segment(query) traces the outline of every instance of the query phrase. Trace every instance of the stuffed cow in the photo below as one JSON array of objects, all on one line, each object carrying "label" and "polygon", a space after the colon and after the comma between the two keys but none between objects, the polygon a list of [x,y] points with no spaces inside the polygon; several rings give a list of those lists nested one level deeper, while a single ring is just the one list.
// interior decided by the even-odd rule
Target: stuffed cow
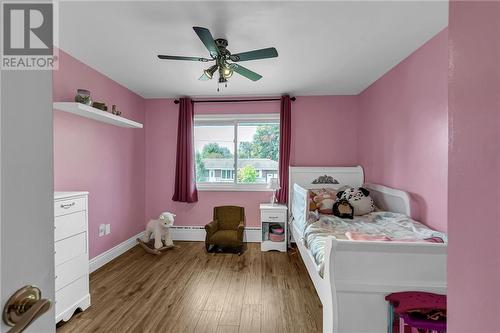
[{"label": "stuffed cow", "polygon": [[337,198],[345,200],[353,207],[355,217],[367,214],[372,212],[375,208],[373,200],[369,195],[371,193],[366,189],[362,187],[357,187],[355,188],[347,188],[343,191],[337,192]]}]

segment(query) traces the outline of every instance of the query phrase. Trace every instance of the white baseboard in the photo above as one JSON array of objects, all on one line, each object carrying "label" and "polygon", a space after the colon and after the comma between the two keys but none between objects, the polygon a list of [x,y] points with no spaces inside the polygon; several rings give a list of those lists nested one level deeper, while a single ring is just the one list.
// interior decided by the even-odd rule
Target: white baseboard
[{"label": "white baseboard", "polygon": [[142,232],[130,238],[108,250],[89,260],[89,269],[90,273],[98,269],[135,246],[137,243],[136,239],[141,237],[145,234]]},{"label": "white baseboard", "polygon": [[[89,260],[89,269],[90,273],[98,269],[135,246],[137,243],[136,239],[143,236],[144,232],[141,232],[110,249]],[[172,239],[175,241],[205,241],[205,231],[204,227],[190,226],[175,226],[171,229],[172,233]],[[261,228],[249,227],[244,229],[244,242],[261,242]]]},{"label": "white baseboard", "polygon": [[[182,241],[204,241],[206,233],[204,227],[192,226],[175,226],[171,229],[172,233],[172,239]],[[246,227],[244,233],[244,242],[261,242],[261,229],[254,227]]]}]

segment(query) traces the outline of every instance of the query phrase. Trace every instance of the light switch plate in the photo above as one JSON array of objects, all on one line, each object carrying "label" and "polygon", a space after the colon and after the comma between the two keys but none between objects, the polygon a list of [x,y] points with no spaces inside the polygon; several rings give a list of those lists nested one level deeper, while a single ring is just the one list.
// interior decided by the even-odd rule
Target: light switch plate
[{"label": "light switch plate", "polygon": [[99,229],[99,237],[101,237],[105,235],[106,233],[106,225],[104,224],[100,224]]},{"label": "light switch plate", "polygon": [[105,227],[105,235],[107,235],[111,233],[111,229],[110,224],[106,224]]}]

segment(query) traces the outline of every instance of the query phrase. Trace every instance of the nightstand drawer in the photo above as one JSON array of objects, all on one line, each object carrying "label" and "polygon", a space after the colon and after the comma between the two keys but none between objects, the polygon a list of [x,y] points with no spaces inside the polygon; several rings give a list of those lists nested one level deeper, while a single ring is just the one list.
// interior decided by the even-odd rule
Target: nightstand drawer
[{"label": "nightstand drawer", "polygon": [[262,210],[261,213],[261,221],[264,222],[286,222],[286,214],[284,211],[270,210]]}]

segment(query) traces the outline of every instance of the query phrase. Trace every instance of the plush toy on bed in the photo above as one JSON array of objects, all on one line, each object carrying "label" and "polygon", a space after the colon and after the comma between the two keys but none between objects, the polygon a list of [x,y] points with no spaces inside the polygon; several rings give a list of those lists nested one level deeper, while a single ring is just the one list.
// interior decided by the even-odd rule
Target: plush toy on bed
[{"label": "plush toy on bed", "polygon": [[332,214],[332,206],[336,200],[335,196],[337,191],[327,188],[316,190],[312,190],[309,192],[313,194],[312,203],[312,208],[310,202],[309,209],[311,210],[315,210],[317,209],[319,213],[324,214]]},{"label": "plush toy on bed", "polygon": [[[145,233],[142,239],[143,243],[149,243],[150,238],[152,234],[154,238],[154,245],[155,249],[159,249],[165,247],[173,247],[173,241],[170,233],[170,229],[174,223],[175,214],[168,212],[163,212],[157,220],[150,220],[146,227]],[[165,243],[163,245],[162,239]]]},{"label": "plush toy on bed", "polygon": [[338,199],[333,205],[332,212],[333,210],[333,215],[338,216],[336,217],[344,218],[353,219],[354,210],[353,207],[347,200],[343,199]]},{"label": "plush toy on bed", "polygon": [[343,191],[339,191],[337,194],[337,198],[347,200],[349,204],[353,207],[354,215],[357,216],[368,214],[374,211],[375,208],[373,200],[369,195],[370,193],[368,190],[362,187],[358,187],[356,188],[347,188]]}]

